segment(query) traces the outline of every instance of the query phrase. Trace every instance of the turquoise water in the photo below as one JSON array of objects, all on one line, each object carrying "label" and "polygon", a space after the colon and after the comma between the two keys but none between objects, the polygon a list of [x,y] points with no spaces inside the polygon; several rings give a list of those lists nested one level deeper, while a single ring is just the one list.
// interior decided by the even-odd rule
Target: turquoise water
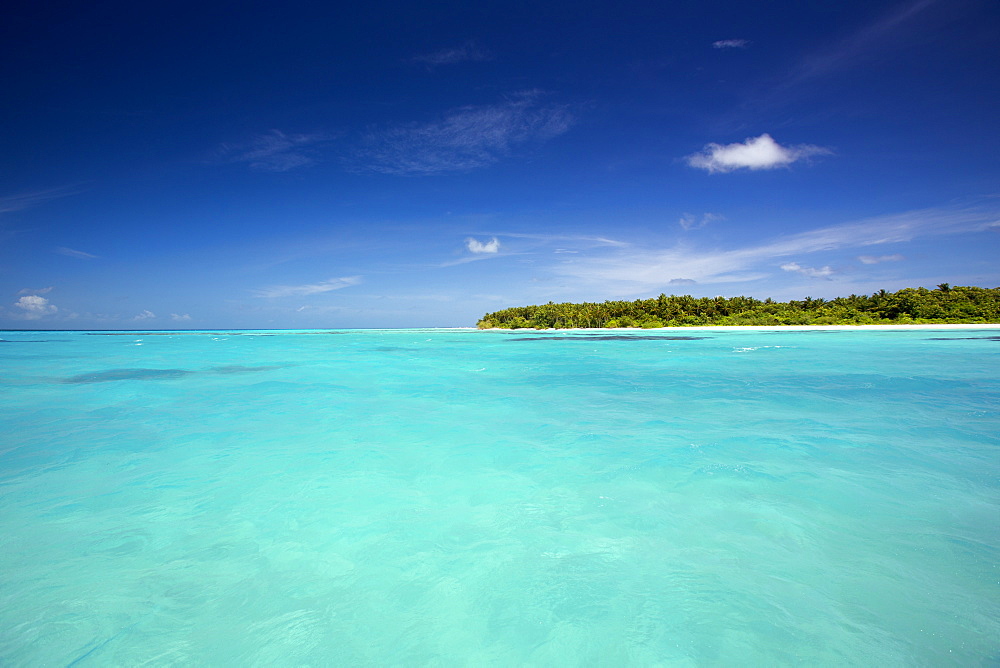
[{"label": "turquoise water", "polygon": [[1000,328],[957,331],[680,331],[496,332],[429,330],[174,333],[0,332],[0,393],[0,665],[439,666],[999,665],[1000,654]]}]

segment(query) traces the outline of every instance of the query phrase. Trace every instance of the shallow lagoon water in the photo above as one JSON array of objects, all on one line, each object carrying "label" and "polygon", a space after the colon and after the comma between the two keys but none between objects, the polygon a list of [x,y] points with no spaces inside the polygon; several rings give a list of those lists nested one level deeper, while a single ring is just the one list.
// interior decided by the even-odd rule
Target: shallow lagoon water
[{"label": "shallow lagoon water", "polygon": [[512,665],[997,665],[1000,652],[1000,329],[955,331],[661,331],[521,332],[437,330],[140,333],[0,332],[0,393],[0,665]]}]

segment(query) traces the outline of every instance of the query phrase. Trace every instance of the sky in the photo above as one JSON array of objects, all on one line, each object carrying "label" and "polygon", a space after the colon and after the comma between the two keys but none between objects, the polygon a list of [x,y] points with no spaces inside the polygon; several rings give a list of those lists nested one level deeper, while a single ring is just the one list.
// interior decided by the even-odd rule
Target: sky
[{"label": "sky", "polygon": [[485,312],[527,304],[649,298],[661,293],[787,299],[824,298],[940,284],[1000,287],[1000,4],[993,0],[541,2],[43,2],[12,0],[0,26],[0,329],[376,328],[473,326]]}]

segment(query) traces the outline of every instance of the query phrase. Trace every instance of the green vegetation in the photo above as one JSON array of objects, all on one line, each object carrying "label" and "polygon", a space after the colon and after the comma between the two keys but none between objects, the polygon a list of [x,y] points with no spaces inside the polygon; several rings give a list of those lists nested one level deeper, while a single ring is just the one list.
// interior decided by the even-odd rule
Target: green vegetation
[{"label": "green vegetation", "polygon": [[746,297],[724,298],[695,298],[691,296],[669,296],[662,294],[658,298],[630,301],[607,301],[603,303],[551,303],[535,306],[514,307],[486,314],[478,323],[480,329],[499,328],[511,329],[526,328],[596,328],[722,325],[762,326],[783,325],[1000,323],[1000,288],[952,287],[943,282],[934,291],[923,288],[907,288],[891,294],[883,290],[871,295],[851,295],[830,300],[806,298],[800,301],[779,302]]}]

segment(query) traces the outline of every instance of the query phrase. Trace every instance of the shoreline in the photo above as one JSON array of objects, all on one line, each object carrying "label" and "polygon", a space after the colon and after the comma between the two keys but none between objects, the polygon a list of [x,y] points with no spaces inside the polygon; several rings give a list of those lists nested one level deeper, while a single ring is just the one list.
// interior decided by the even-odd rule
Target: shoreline
[{"label": "shoreline", "polygon": [[773,325],[769,326],[709,325],[651,328],[645,329],[637,327],[611,328],[567,328],[563,329],[549,328],[538,330],[530,327],[515,329],[494,328],[478,330],[483,331],[513,332],[518,331],[681,331],[704,330],[727,331],[792,331],[815,330],[867,330],[871,331],[886,330],[904,331],[913,330],[958,330],[981,329],[1000,329],[1000,323],[989,323],[967,324],[948,323],[946,324],[891,324],[869,325]]}]

